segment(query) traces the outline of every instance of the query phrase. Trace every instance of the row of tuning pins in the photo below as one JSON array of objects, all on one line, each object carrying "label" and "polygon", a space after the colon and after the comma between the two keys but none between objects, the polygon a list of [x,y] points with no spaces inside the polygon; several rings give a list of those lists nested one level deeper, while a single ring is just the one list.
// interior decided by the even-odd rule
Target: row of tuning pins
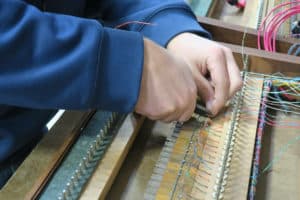
[{"label": "row of tuning pins", "polygon": [[88,179],[90,174],[88,173],[93,164],[99,160],[96,158],[103,154],[106,148],[107,141],[105,139],[109,131],[113,128],[112,126],[117,118],[118,114],[113,112],[108,118],[107,122],[101,130],[100,130],[95,139],[89,147],[86,153],[86,156],[83,157],[77,168],[66,185],[58,199],[61,200],[77,199],[77,194],[79,194],[81,189],[81,185]]},{"label": "row of tuning pins", "polygon": [[183,123],[179,122],[173,122],[171,129],[173,133],[172,134],[172,135],[168,137],[164,145],[164,147],[156,164],[152,175],[149,182],[148,183],[148,187],[145,195],[145,199],[155,199],[156,194],[161,182],[168,164],[169,160],[170,157],[173,151],[174,146],[180,133]]}]

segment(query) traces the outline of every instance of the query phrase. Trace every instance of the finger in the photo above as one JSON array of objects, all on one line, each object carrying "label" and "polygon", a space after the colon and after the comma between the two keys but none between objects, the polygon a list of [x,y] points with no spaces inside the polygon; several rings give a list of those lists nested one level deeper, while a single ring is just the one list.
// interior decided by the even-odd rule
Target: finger
[{"label": "finger", "polygon": [[166,101],[161,104],[155,105],[154,105],[150,103],[146,106],[144,106],[142,110],[136,110],[137,113],[147,116],[148,118],[152,120],[167,121],[166,119],[173,115],[176,111],[176,108],[171,106],[172,105],[174,105],[172,101],[172,100],[170,101]]},{"label": "finger", "polygon": [[185,81],[184,81],[186,84],[176,82],[172,84],[179,84],[178,88],[179,87],[181,87],[181,92],[178,93],[178,100],[178,104],[179,112],[177,112],[176,120],[182,122],[187,121],[191,116],[193,112],[195,107],[195,103],[198,89],[196,84],[194,78],[193,72],[196,71],[198,75],[199,74],[198,70],[196,68],[192,68],[196,65],[188,65],[187,62],[182,62],[182,67],[186,70],[183,70],[181,76]]},{"label": "finger", "polygon": [[214,90],[211,83],[203,76],[199,73],[195,74],[194,73],[194,77],[198,92],[199,95],[203,102],[207,103],[213,100],[214,98]]},{"label": "finger", "polygon": [[214,51],[214,56],[209,57],[206,64],[207,64],[208,71],[210,72],[210,76],[214,86],[214,95],[215,99],[211,102],[209,102],[207,106],[210,111],[211,111],[213,115],[217,114],[225,104],[227,100],[229,97],[229,88],[230,86],[229,77],[226,64],[225,54],[221,48],[219,48]]},{"label": "finger", "polygon": [[190,102],[189,106],[181,116],[180,115],[179,122],[184,122],[189,120],[194,112],[196,105],[196,96],[195,96],[193,101]]},{"label": "finger", "polygon": [[186,103],[182,113],[180,117],[179,116],[179,120],[180,122],[184,122],[188,120],[189,120],[194,112],[196,106],[197,98],[197,87],[194,81],[193,84],[188,90],[188,95],[186,97],[185,101]]},{"label": "finger", "polygon": [[[162,107],[161,110],[166,110],[166,112],[163,112],[163,115],[160,115],[159,119],[156,119],[167,123],[175,121],[178,121],[180,117],[184,111],[185,108],[184,105],[185,102],[182,101],[182,98],[179,93],[172,94],[173,98],[166,102],[165,107]],[[170,107],[169,107],[170,105],[174,105]]]},{"label": "finger", "polygon": [[[164,113],[163,115],[155,116],[148,114],[147,117],[152,120],[156,121],[157,120],[167,123],[174,121],[176,121],[176,116],[175,118],[174,113],[170,114],[171,113]],[[178,120],[178,117],[177,118]]]},{"label": "finger", "polygon": [[168,116],[163,120],[168,122],[177,121],[182,122],[186,121],[190,118],[194,111],[196,103],[197,94],[197,90],[196,86],[194,82],[193,82],[188,86],[190,87],[184,88],[184,89],[182,93],[178,93],[177,100],[177,104],[176,102],[177,107],[176,112],[172,113],[173,114]]},{"label": "finger", "polygon": [[232,53],[230,49],[226,48],[224,48],[225,55],[227,63],[227,69],[229,73],[230,71],[229,76],[230,84],[229,95],[230,99],[242,86],[242,80],[239,68],[236,63]]},{"label": "finger", "polygon": [[166,123],[174,122],[175,121],[179,121],[181,114],[182,116],[182,111],[178,108],[177,107],[176,112],[174,112],[168,115],[166,115],[160,119],[162,121]]}]

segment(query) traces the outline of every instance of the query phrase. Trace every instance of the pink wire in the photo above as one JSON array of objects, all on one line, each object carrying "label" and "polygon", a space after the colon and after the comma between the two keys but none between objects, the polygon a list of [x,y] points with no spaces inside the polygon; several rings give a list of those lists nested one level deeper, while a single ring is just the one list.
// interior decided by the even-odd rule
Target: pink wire
[{"label": "pink wire", "polygon": [[[290,8],[284,10],[277,13],[271,18],[270,18],[272,14],[278,9],[291,4],[300,3],[300,0],[297,0],[293,1],[280,4],[273,8],[267,15],[263,20],[258,30],[257,39],[257,41],[258,49],[262,49],[261,42],[261,36],[263,36],[263,45],[265,50],[267,51],[276,52],[276,37],[279,29],[282,24],[288,19],[292,16],[300,13],[300,5],[293,6]],[[269,18],[271,19],[270,20],[268,24],[266,23]]]},{"label": "pink wire", "polygon": [[[293,2],[285,2],[287,3],[283,3],[278,5],[271,10],[263,20],[258,30],[258,48],[261,49],[260,38],[261,35],[259,34],[261,33],[263,28],[266,23],[267,19],[271,16],[273,12],[279,8],[283,7],[292,3]],[[295,0],[294,4],[296,2]],[[300,2],[300,1],[296,1],[299,2]]]},{"label": "pink wire", "polygon": [[276,36],[279,29],[282,24],[283,23],[291,16],[300,12],[299,5],[298,8],[294,7],[283,11],[276,14],[273,19],[273,22],[271,23],[270,30],[267,35],[266,40],[269,45],[268,48],[265,48],[266,50],[275,52],[276,50]]},{"label": "pink wire", "polygon": [[282,23],[291,16],[298,13],[300,10],[295,7],[294,8],[288,9],[280,12],[275,15],[270,22],[269,26],[266,27],[266,30],[264,34],[264,40],[265,50],[270,51],[276,51],[275,42],[276,44],[276,37],[278,30]]}]

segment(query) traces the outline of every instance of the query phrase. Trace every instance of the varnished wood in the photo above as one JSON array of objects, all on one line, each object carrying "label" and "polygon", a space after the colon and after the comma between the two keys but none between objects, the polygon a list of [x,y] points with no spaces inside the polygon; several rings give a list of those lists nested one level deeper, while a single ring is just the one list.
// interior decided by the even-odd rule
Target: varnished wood
[{"label": "varnished wood", "polygon": [[[271,170],[260,177],[258,182],[256,200],[292,199],[291,200],[300,198],[300,175],[299,171],[300,161],[300,142],[299,140],[290,145],[287,148],[286,145],[292,141],[297,137],[299,137],[299,128],[295,127],[288,128],[288,130],[284,127],[277,126],[277,127],[266,126],[262,141],[262,147],[260,169],[262,170],[272,161],[276,158]],[[290,114],[287,119],[286,113],[278,113],[276,118],[280,120],[285,119],[294,120],[298,118],[297,115]]]},{"label": "varnished wood", "polygon": [[151,120],[145,120],[134,143],[127,156],[106,198],[107,199],[120,199],[139,200],[144,199],[143,196],[146,190],[148,182],[152,174],[155,164],[158,159],[166,138],[172,133],[172,125],[159,122],[149,121]]},{"label": "varnished wood", "polygon": [[249,68],[248,71],[259,73],[268,74],[273,74],[279,72],[287,76],[299,76],[300,70],[300,58],[298,57],[277,53],[273,53],[246,47],[243,47],[226,43],[220,43],[231,49],[234,55],[236,62],[242,70],[244,64],[243,59],[243,55],[248,55],[248,64]]},{"label": "varnished wood", "polygon": [[[153,186],[149,186],[151,191],[155,191],[154,198],[159,200],[166,199],[204,199],[208,200],[213,199],[213,194],[217,194],[216,186],[220,186],[221,182],[220,178],[222,173],[226,174],[226,184],[222,193],[225,199],[230,199],[234,200],[247,199],[247,195],[249,179],[251,173],[252,159],[255,141],[257,123],[259,114],[260,104],[260,98],[262,94],[263,83],[263,79],[254,75],[248,74],[245,78],[245,83],[241,92],[243,97],[238,107],[233,107],[232,104],[216,117],[212,119],[211,123],[201,126],[199,122],[187,123],[182,127],[171,151],[169,146],[164,150],[163,157],[159,164],[161,170],[163,165],[167,168],[155,173],[155,179],[151,181]],[[234,115],[239,110],[251,110],[251,113],[241,113]],[[229,135],[233,135],[234,141],[228,139]],[[222,160],[228,158],[230,161],[223,160],[228,164],[222,164]],[[163,176],[161,180],[158,179],[159,176]],[[230,140],[230,144],[226,143]],[[164,160],[168,160],[166,164]],[[158,189],[155,188],[158,184]]]},{"label": "varnished wood", "polygon": [[3,188],[0,192],[0,199],[35,199],[49,179],[51,175],[59,164],[70,147],[82,129],[93,114],[95,112],[86,112],[66,111],[63,115],[49,132],[34,149]]},{"label": "varnished wood", "polygon": [[[150,179],[149,171],[144,170],[153,168],[154,162],[163,145],[161,141],[157,143],[157,134],[163,135],[170,130],[166,127],[162,132],[155,130],[150,132],[148,142],[144,142],[145,138],[140,136],[150,131],[147,126],[146,128],[141,130],[139,136],[142,139],[138,141],[132,146],[139,147],[137,148],[133,148],[133,151],[129,153],[129,158],[125,162],[126,164],[120,172],[115,185],[111,188],[109,199],[135,199],[133,200],[143,199],[143,193],[146,187],[146,182]],[[245,48],[245,52],[249,53],[251,61],[249,63],[249,67],[251,71],[262,71],[269,74],[277,72],[281,69],[285,73],[294,76],[300,76],[298,67],[299,63],[298,59],[290,62],[288,57],[282,58],[276,54],[262,53],[261,57],[261,51],[253,51],[253,49]],[[241,13],[237,12],[228,12],[227,14],[223,12],[221,18],[223,21],[218,22],[222,29],[214,29],[221,31],[216,32],[218,39],[214,36],[214,38],[218,41],[240,45],[242,44],[242,38],[244,33],[245,25],[249,28],[249,24],[245,23],[245,21],[239,21]],[[248,29],[246,36],[245,46],[256,48],[256,33],[254,27]],[[232,47],[236,59],[240,67],[244,66],[241,58],[242,52],[241,48]],[[290,43],[289,39],[282,38],[278,41],[288,42],[281,47],[280,42],[278,45],[279,51],[285,53],[291,43]],[[238,27],[238,33],[225,32],[226,27]],[[274,131],[280,136],[287,134],[286,130],[283,129]],[[250,18],[255,16],[255,12],[252,13],[247,11],[244,15]],[[210,15],[214,15],[219,11],[213,6]],[[225,3],[223,2],[215,0],[216,6],[223,4]],[[267,66],[267,69],[259,68],[254,65],[259,64],[263,67]],[[247,1],[248,5],[251,3],[251,8],[256,3],[252,1]],[[277,66],[275,70],[269,68],[269,63],[273,66]],[[249,37],[253,37],[252,42],[247,41]],[[151,142],[156,144],[151,146],[146,144]],[[146,147],[139,148],[143,142]],[[274,135],[270,132],[270,134],[265,134],[271,137]],[[292,193],[289,197],[296,198]],[[239,24],[243,26],[237,26],[233,24]],[[289,67],[289,63],[293,65],[293,67]],[[231,6],[230,10],[235,10]],[[224,16],[226,15],[231,15],[228,17]],[[231,22],[229,26],[227,22]],[[262,194],[266,191],[262,190]],[[143,153],[140,153],[142,148]],[[165,126],[160,124],[159,126]],[[147,165],[148,168],[144,167]]]},{"label": "varnished wood", "polygon": [[[244,46],[254,48],[258,48],[257,45],[257,30],[252,28],[248,28],[243,26],[237,25],[214,19],[206,17],[198,17],[198,20],[201,25],[212,34],[214,40],[216,41],[228,43],[238,45],[242,45],[243,38],[245,33]],[[300,40],[293,38],[284,37],[280,37],[276,40],[276,44],[277,52],[282,53],[287,53],[291,45],[299,41]]]},{"label": "varnished wood", "polygon": [[118,131],[112,143],[106,152],[104,158],[100,162],[93,174],[90,180],[89,180],[80,197],[81,200],[104,199],[112,184],[134,140],[144,120],[144,117],[138,116],[133,114],[129,114],[122,125]]},{"label": "varnished wood", "polygon": [[258,19],[257,16],[259,12],[259,8],[260,4],[259,5],[259,0],[255,0],[247,1],[247,5],[246,5],[245,9],[240,9],[234,6],[232,6],[227,3],[224,2],[226,1],[215,0],[216,3],[209,13],[209,17],[218,19],[221,21],[233,24],[242,25],[251,28],[256,28],[258,23]]}]

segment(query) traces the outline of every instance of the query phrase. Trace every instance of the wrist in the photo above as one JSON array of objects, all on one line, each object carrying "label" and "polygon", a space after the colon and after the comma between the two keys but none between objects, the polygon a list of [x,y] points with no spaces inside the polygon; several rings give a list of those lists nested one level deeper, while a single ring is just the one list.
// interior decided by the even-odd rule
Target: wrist
[{"label": "wrist", "polygon": [[168,50],[177,49],[175,48],[180,48],[180,46],[186,43],[189,39],[189,38],[194,37],[199,37],[199,36],[193,33],[188,32],[184,32],[184,33],[179,34],[171,39],[167,45],[166,47]]}]

